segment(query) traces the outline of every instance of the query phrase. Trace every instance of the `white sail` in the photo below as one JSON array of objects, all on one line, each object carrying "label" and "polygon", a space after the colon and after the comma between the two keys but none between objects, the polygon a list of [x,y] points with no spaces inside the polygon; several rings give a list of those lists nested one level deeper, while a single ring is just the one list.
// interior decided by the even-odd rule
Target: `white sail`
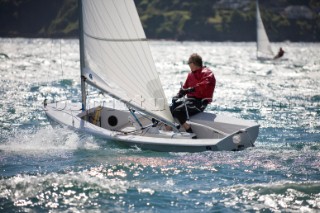
[{"label": "white sail", "polygon": [[262,21],[260,13],[258,0],[256,2],[256,14],[257,32],[257,55],[260,53],[262,53],[268,56],[273,57],[274,55],[267,35],[265,30],[264,25]]},{"label": "white sail", "polygon": [[[89,77],[87,81],[95,82],[96,86],[113,96],[136,108],[145,110],[147,113],[166,120],[172,122],[173,120],[159,77],[157,73],[150,49],[133,0],[82,0],[84,44],[85,68]],[[94,76],[99,76],[99,80],[95,81]],[[93,74],[90,75],[91,70]]]}]

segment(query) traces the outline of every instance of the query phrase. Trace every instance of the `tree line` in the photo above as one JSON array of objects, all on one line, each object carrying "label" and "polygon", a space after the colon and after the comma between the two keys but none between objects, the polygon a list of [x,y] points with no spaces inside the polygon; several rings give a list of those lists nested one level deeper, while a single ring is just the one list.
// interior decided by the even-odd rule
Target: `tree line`
[{"label": "tree line", "polygon": [[[145,31],[148,38],[153,39],[183,40],[228,41],[254,41],[256,38],[256,17],[255,0],[235,0],[231,1],[211,0],[203,0],[199,1],[189,0],[134,0]],[[77,0],[0,0],[0,37],[39,37],[62,38],[70,38],[77,37],[78,33],[78,19]],[[320,41],[320,2],[316,0],[282,0],[276,1],[260,0],[260,5],[261,13],[265,27],[271,41]],[[295,5],[304,6],[312,11],[312,18],[288,18],[284,13],[285,8],[291,5]]]}]

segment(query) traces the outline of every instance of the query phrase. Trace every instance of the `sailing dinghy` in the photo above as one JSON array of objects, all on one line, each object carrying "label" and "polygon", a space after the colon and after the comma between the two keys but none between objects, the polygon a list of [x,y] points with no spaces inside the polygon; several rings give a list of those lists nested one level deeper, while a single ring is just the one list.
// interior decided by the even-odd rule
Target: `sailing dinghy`
[{"label": "sailing dinghy", "polygon": [[256,1],[256,14],[257,40],[257,50],[256,55],[258,59],[263,60],[271,60],[273,59],[275,55],[272,50],[270,42],[265,29],[260,13],[259,5],[259,1],[257,0]]},{"label": "sailing dinghy", "polygon": [[[253,146],[259,132],[259,125],[255,122],[214,114],[210,112],[203,112],[191,117],[189,121],[195,134],[197,135],[197,139],[191,139],[195,135],[184,132],[183,128],[178,129],[175,121],[170,112],[168,103],[155,67],[151,52],[133,0],[79,0],[80,20],[80,56],[82,103],[67,102],[45,103],[44,108],[48,117],[57,122],[83,132],[95,135],[127,146],[156,151],[173,152],[199,152],[209,150],[215,151],[226,150],[241,150]],[[123,102],[127,109],[118,109],[102,104],[92,107],[87,107],[86,84],[93,86],[114,99]],[[173,131],[164,131],[164,124],[173,127]]]}]

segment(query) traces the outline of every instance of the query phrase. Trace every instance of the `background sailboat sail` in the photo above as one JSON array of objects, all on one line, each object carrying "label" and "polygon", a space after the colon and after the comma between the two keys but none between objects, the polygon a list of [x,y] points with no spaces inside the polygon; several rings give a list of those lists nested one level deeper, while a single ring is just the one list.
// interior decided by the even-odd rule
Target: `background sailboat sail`
[{"label": "background sailboat sail", "polygon": [[82,0],[83,21],[85,69],[89,77],[88,80],[96,83],[99,88],[115,97],[140,109],[144,109],[148,113],[172,122],[173,120],[159,77],[157,73],[147,40],[138,15],[134,2],[130,0]]},{"label": "background sailboat sail", "polygon": [[262,53],[270,57],[273,57],[274,55],[267,35],[265,30],[264,25],[262,21],[259,8],[259,4],[258,0],[256,2],[256,14],[257,32],[257,56],[259,56],[259,53]]}]

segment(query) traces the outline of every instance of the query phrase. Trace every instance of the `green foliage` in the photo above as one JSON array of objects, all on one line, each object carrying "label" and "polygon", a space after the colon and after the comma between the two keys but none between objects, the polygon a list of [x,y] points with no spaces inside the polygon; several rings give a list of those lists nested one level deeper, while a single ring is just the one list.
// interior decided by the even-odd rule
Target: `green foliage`
[{"label": "green foliage", "polygon": [[156,32],[160,34],[171,33],[177,36],[176,37],[176,38],[183,34],[183,29],[186,21],[190,19],[190,13],[187,11],[171,11],[163,14],[164,22],[160,23],[160,25],[156,31]]},{"label": "green foliage", "polygon": [[[229,4],[221,4],[222,0],[203,0],[199,1],[191,0],[134,0],[147,37],[153,39],[201,40],[220,41],[230,40],[237,41],[251,41],[255,40],[255,0],[247,2],[235,9]],[[77,0],[0,0],[0,36],[52,37],[73,37],[77,36],[78,28],[78,15]],[[271,41],[281,41],[285,40],[300,41],[320,41],[320,17],[319,12],[320,4],[320,0],[288,0],[266,1],[260,0],[260,8],[263,21],[268,34]],[[288,19],[283,12],[285,8],[290,5],[302,5],[306,6],[314,11],[314,19]],[[245,1],[239,0],[240,5]]]},{"label": "green foliage", "polygon": [[58,32],[60,34],[64,34],[66,35],[73,32],[77,31],[78,27],[78,19],[76,15],[78,10],[78,5],[76,1],[74,0],[65,0],[65,2],[61,8],[58,12],[57,16],[51,23],[47,30],[48,34],[53,34]]}]

